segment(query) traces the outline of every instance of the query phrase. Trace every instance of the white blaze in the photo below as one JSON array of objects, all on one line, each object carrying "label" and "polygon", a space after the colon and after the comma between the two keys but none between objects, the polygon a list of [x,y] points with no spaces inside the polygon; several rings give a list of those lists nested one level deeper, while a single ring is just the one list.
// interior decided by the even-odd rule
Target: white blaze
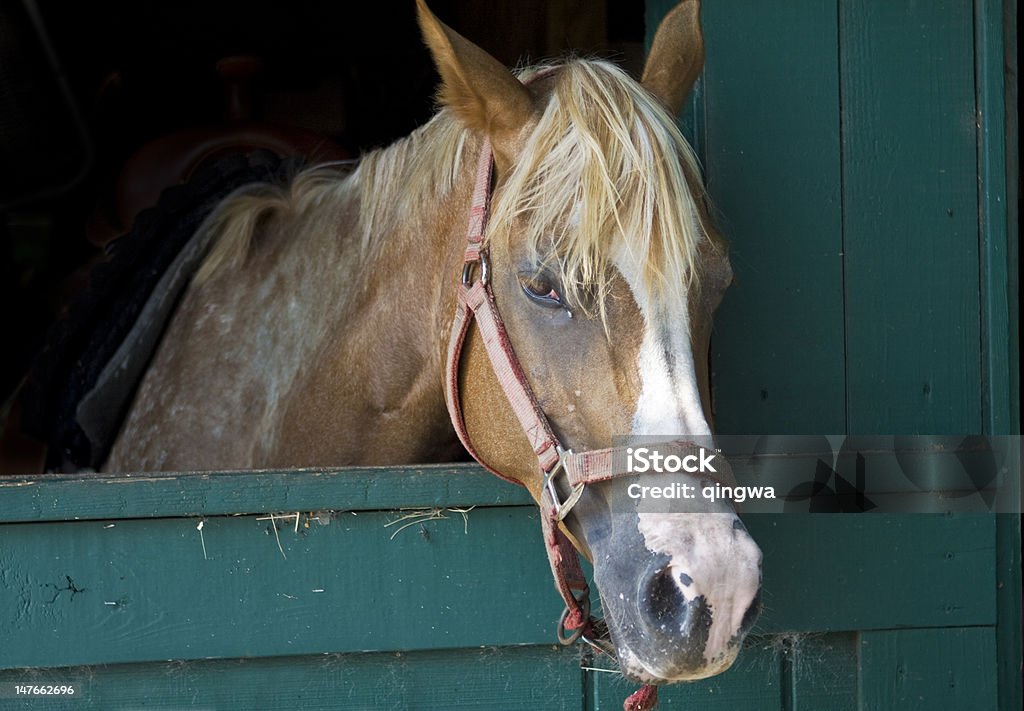
[{"label": "white blaze", "polygon": [[[729,649],[729,643],[739,631],[743,618],[759,589],[761,553],[755,542],[743,531],[734,530],[735,514],[726,506],[715,513],[638,513],[638,527],[650,552],[668,556],[673,579],[684,598],[689,601],[702,596],[710,608],[713,620],[704,652],[706,666],[691,678],[703,678],[723,671],[734,660],[736,649]],[[696,437],[710,436],[711,432],[701,404],[690,337],[687,303],[671,305],[655,303],[640,277],[641,267],[623,247],[615,262],[620,272],[629,285],[644,320],[644,331],[637,362],[641,388],[631,434],[665,437],[691,436]],[[664,677],[665,670],[647,668],[648,673]]]},{"label": "white blaze", "polygon": [[[684,314],[673,321],[666,320],[664,331],[651,327],[651,321],[645,313],[645,329],[639,352],[638,365],[641,382],[641,391],[633,421],[633,434],[676,436],[683,435],[705,436],[712,434],[702,411],[689,338],[688,318]],[[667,350],[671,350],[673,363],[670,367]]]},{"label": "white blaze", "polygon": [[641,267],[625,247],[621,247],[614,262],[629,286],[644,320],[644,333],[641,343],[637,365],[641,383],[641,390],[633,420],[633,434],[673,436],[683,435],[708,436],[711,432],[701,405],[691,344],[687,303],[683,302],[669,312],[668,305],[654,303],[641,277]]}]

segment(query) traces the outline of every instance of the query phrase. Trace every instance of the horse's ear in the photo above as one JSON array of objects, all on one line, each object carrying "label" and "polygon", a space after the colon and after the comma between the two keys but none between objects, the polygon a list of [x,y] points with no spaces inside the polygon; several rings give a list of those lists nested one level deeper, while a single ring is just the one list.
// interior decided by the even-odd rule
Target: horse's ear
[{"label": "horse's ear", "polygon": [[514,147],[521,130],[531,119],[534,113],[533,99],[527,89],[495,58],[439,21],[428,8],[423,0],[417,0],[419,21],[422,32],[442,79],[442,86],[439,92],[440,102],[452,110],[465,125],[490,137],[499,170],[511,164],[515,157]]},{"label": "horse's ear", "polygon": [[641,79],[642,85],[662,102],[674,114],[678,114],[702,69],[704,61],[704,46],[700,20],[700,0],[683,0],[665,16],[655,35]]}]

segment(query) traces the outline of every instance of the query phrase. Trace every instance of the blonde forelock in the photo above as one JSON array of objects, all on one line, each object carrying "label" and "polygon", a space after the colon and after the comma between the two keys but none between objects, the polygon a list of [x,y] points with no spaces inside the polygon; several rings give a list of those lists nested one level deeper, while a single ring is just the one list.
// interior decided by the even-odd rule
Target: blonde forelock
[{"label": "blonde forelock", "polygon": [[541,73],[552,75],[550,97],[519,159],[504,184],[501,197],[492,208],[490,237],[503,232],[506,239],[522,240],[540,266],[556,270],[567,298],[583,310],[597,308],[603,316],[614,253],[623,247],[642,268],[644,287],[657,298],[680,299],[698,276],[696,257],[701,240],[710,239],[702,208],[704,196],[690,191],[699,184],[699,167],[693,151],[680,132],[674,119],[638,84],[613,64],[597,60],[572,59],[557,67],[532,67],[519,74],[524,83]]}]

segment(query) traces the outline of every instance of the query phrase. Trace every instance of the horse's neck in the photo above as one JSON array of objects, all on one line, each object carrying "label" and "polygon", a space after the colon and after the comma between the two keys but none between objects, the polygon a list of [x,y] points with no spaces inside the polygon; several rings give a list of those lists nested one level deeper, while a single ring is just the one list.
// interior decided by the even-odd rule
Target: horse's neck
[{"label": "horse's neck", "polygon": [[[428,187],[438,171],[421,171],[411,183],[406,165],[442,164],[436,155],[416,153],[431,136],[427,131],[398,146],[376,173],[361,170],[344,182],[320,172],[299,178],[289,195],[241,197],[224,209],[229,225],[253,225],[264,214],[261,228],[248,239],[231,241],[228,229],[220,268],[188,289],[146,375],[105,467],[111,471],[317,465],[380,464],[447,459],[459,451],[444,406],[442,360],[452,316],[472,178],[464,175],[440,192]],[[367,200],[374,200],[371,220],[365,213]],[[459,144],[449,165],[459,164]]]},{"label": "horse's neck", "polygon": [[[338,236],[344,245],[340,261],[346,263],[344,293],[336,294],[323,339],[291,388],[268,463],[287,465],[306,464],[383,464],[450,459],[459,449],[448,421],[443,394],[443,349],[454,308],[455,283],[462,246],[455,223],[463,221],[469,201],[469,188],[457,187],[443,200],[415,211],[419,217],[415,225],[407,219],[378,219],[388,232],[370,235],[362,259],[352,267],[359,210],[359,196],[375,193],[353,184],[351,204],[339,212],[343,217]],[[312,278],[323,284],[337,279],[337,266],[323,259]],[[358,173],[351,180],[367,179],[366,175]],[[393,206],[407,217],[409,210]]]}]

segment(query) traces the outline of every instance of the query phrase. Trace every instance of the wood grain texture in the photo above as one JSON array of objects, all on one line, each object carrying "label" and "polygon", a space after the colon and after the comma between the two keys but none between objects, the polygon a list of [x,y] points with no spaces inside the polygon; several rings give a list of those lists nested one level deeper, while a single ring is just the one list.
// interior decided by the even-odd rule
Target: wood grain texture
[{"label": "wood grain texture", "polygon": [[348,510],[383,510],[411,507],[495,505],[534,505],[524,488],[501,481],[474,464],[446,464],[391,469],[383,467],[307,470],[182,473],[51,475],[28,477],[0,477],[0,521],[47,521],[259,513],[277,511]]},{"label": "wood grain texture", "polygon": [[[983,257],[983,383],[985,432],[1012,434],[1020,432],[1019,322],[1020,314],[1018,203],[1013,198],[1019,191],[1019,150],[1017,97],[1017,3],[1010,0],[979,0],[975,5],[976,87],[979,112],[978,136],[979,202]],[[999,701],[1002,708],[1020,708],[1024,694],[1022,681],[1021,568],[1021,516],[1004,514],[997,519],[997,604],[999,623],[997,628]],[[1020,481],[1018,477],[1016,499],[1020,500]]]},{"label": "wood grain texture", "polygon": [[[1011,112],[1009,121],[1015,121],[1015,101],[1006,92],[1014,92],[1011,81],[1005,81],[1004,9],[1001,0],[979,0],[975,5],[976,84],[978,115],[977,132],[979,223],[981,234],[982,264],[983,389],[986,433],[1007,434],[1019,432],[1019,300],[1016,210],[1010,195],[1015,194],[1019,171],[1014,125],[1008,125],[1007,107]],[[1012,16],[1005,27],[1016,27]],[[1010,3],[1010,13],[1015,15],[1015,3]],[[1015,54],[1007,63],[1016,61]]]},{"label": "wood grain texture", "polygon": [[909,711],[941,709],[982,709],[1011,708],[999,705],[994,676],[996,661],[995,630],[990,628],[968,628],[960,629],[909,630],[862,634],[860,640],[862,711]]},{"label": "wood grain texture", "polygon": [[729,434],[754,433],[822,434],[846,431],[845,404],[838,61],[836,4],[744,3],[741,9],[731,3],[705,3],[703,10],[707,49],[706,69],[703,83],[705,160],[708,188],[727,240],[736,278],[717,315],[713,340],[713,385],[717,431]]},{"label": "wood grain texture", "polygon": [[546,646],[530,646],[386,654],[337,654],[256,659],[182,662],[80,667],[41,672],[19,670],[0,672],[0,685],[11,683],[75,683],[81,690],[74,701],[38,699],[27,701],[0,698],[0,708],[39,711],[126,711],[140,709],[211,711],[236,711],[254,709],[265,711],[378,711],[382,709],[431,710],[457,708],[484,711],[579,710],[582,682],[577,649]]},{"label": "wood grain texture", "polygon": [[[541,544],[536,511],[525,507],[490,507],[410,526],[393,537],[399,512],[340,513],[326,525],[302,515],[296,534],[293,519],[279,520],[276,535],[271,522],[255,515],[0,525],[0,627],[0,668],[387,650],[438,649],[484,645],[543,644],[551,640],[560,609]],[[994,588],[995,533],[991,516],[780,515],[748,517],[748,528],[765,549],[764,612],[756,628],[759,634],[994,624],[994,598],[976,594],[982,579]]]},{"label": "wood grain texture", "polygon": [[[855,711],[859,709],[857,683],[858,677],[857,636],[853,634],[809,634],[792,633],[775,636],[755,636],[748,638],[736,664],[724,674],[709,679],[659,688],[660,708],[699,709],[703,711],[764,711],[768,709],[790,709],[802,711]],[[591,681],[592,708],[617,709],[616,702],[636,688],[615,675],[594,674]]]},{"label": "wood grain texture", "polygon": [[907,627],[994,625],[996,620],[994,568],[996,548],[994,516],[983,514],[966,515],[918,514],[890,515],[835,515],[756,515],[747,517],[747,527],[764,551],[763,600],[764,610],[754,630],[759,633],[845,631]]},{"label": "wood grain texture", "polygon": [[860,677],[858,650],[858,635],[854,633],[832,634],[785,635],[781,637],[787,648],[784,660],[784,673],[789,678],[792,697],[784,707],[793,711],[860,711],[858,682]]},{"label": "wood grain texture", "polygon": [[840,28],[842,103],[843,199],[847,336],[848,424],[852,433],[942,434],[982,432],[976,123],[972,4],[956,0],[916,3],[845,0],[841,3]]},{"label": "wood grain texture", "polygon": [[325,525],[302,517],[296,534],[293,519],[279,520],[276,534],[271,521],[255,516],[129,520],[0,525],[0,668],[384,650],[437,649],[484,645],[544,644],[552,641],[561,603],[553,589],[535,510],[517,507],[477,508],[466,516],[447,511],[445,519],[417,523],[395,534],[399,512],[341,513]]},{"label": "wood grain texture", "polygon": [[[783,692],[780,676],[782,667],[781,650],[771,637],[749,638],[734,667],[723,674],[709,679],[659,688],[659,709],[699,709],[703,711],[759,711],[778,708]],[[592,675],[589,695],[592,701],[588,709],[620,709],[622,700],[638,687],[613,674],[598,673]]]}]

